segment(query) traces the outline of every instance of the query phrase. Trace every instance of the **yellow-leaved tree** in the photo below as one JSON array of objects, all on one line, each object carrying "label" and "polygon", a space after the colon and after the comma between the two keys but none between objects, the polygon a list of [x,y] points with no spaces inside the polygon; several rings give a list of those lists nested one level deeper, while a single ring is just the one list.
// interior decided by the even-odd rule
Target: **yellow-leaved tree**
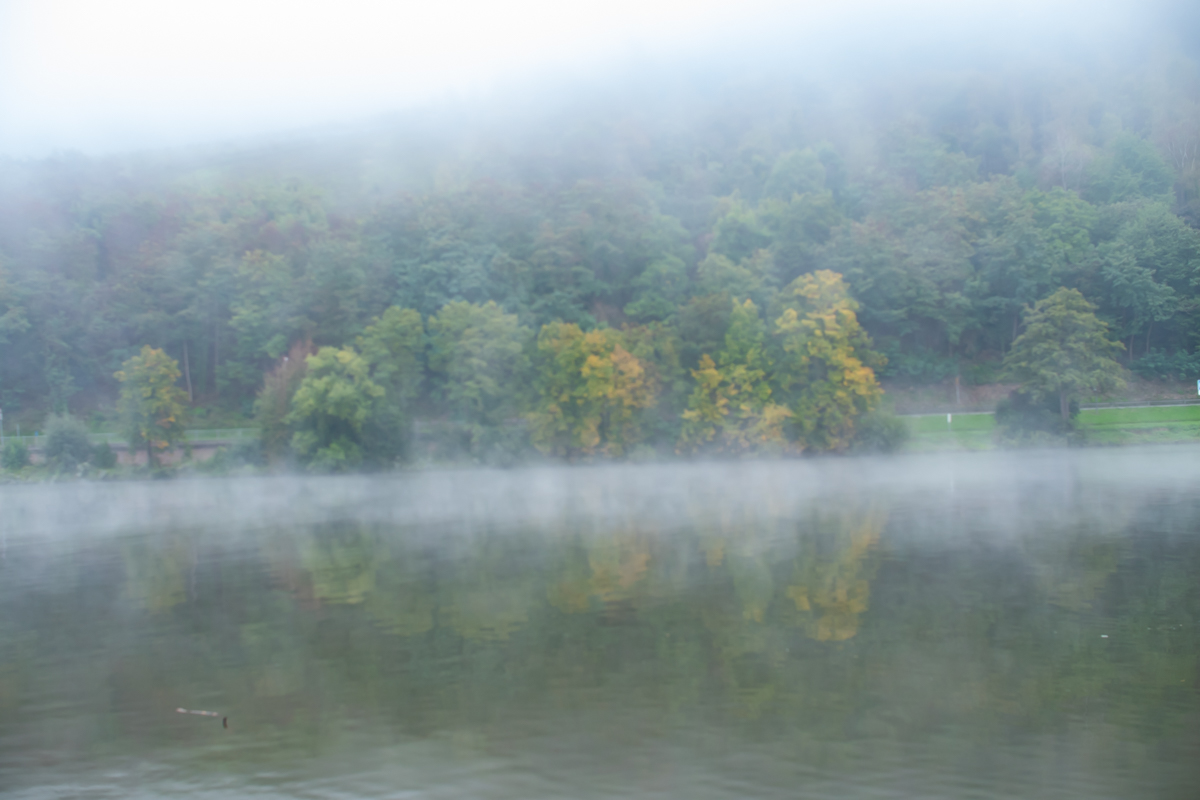
[{"label": "yellow-leaved tree", "polygon": [[534,410],[529,414],[532,442],[542,452],[559,456],[595,455],[620,456],[640,441],[640,412],[655,405],[656,387],[641,362],[626,349],[622,332],[609,329],[584,332],[575,324],[555,321],[542,327],[537,340]]},{"label": "yellow-leaved tree", "polygon": [[183,421],[187,393],[177,385],[181,373],[177,362],[163,351],[146,345],[142,347],[140,354],[125,361],[114,376],[121,384],[119,411],[124,422],[130,447],[145,446],[149,465],[156,464],[156,454],[169,448],[182,437],[184,432]]},{"label": "yellow-leaved tree", "polygon": [[765,350],[765,327],[753,302],[748,299],[742,302],[734,301],[724,344],[715,363],[708,354],[702,355],[698,368],[691,372],[697,383],[684,414],[678,450],[694,452],[709,447],[721,452],[742,453],[757,449],[782,449],[786,444],[783,428],[792,411],[774,401],[769,379],[772,364]]},{"label": "yellow-leaved tree", "polygon": [[871,349],[870,339],[857,321],[858,304],[851,296],[840,274],[825,269],[798,277],[780,293],[773,331],[781,351],[775,371],[776,385],[789,396],[795,445],[802,449],[843,450],[852,443],[857,417],[876,408],[882,395],[873,367],[883,366],[885,359]]}]

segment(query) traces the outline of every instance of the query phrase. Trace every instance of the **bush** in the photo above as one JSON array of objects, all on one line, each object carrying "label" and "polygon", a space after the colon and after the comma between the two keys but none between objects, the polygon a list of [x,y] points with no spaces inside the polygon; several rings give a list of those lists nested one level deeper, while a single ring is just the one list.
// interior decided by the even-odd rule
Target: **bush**
[{"label": "bush", "polygon": [[108,443],[104,442],[95,446],[92,451],[91,462],[95,467],[102,469],[111,469],[117,467],[117,457],[116,453]]},{"label": "bush", "polygon": [[1016,390],[997,404],[995,415],[997,434],[1003,440],[1025,443],[1033,443],[1045,441],[1047,437],[1074,437],[1076,430],[1074,421],[1079,412],[1078,403],[1072,400],[1069,407],[1069,420],[1062,419],[1058,396],[1048,396],[1039,401],[1034,400],[1029,394]]},{"label": "bush", "polygon": [[28,450],[24,444],[17,440],[10,440],[5,444],[2,455],[0,453],[0,466],[7,470],[18,470],[29,465],[30,461]]},{"label": "bush", "polygon": [[893,379],[910,384],[923,384],[936,383],[953,377],[958,371],[958,363],[949,357],[928,351],[907,351],[894,348],[884,352],[888,360],[886,365],[876,371],[880,377]]},{"label": "bush", "polygon": [[962,378],[964,383],[969,386],[980,386],[998,382],[1001,377],[1001,365],[994,361],[982,361],[977,363],[965,366],[962,371]]},{"label": "bush", "polygon": [[235,465],[245,465],[259,467],[266,466],[267,460],[261,440],[256,438],[235,442],[229,449],[229,457]]},{"label": "bush", "polygon": [[82,421],[68,415],[50,416],[46,424],[47,434],[45,449],[46,462],[52,468],[65,471],[73,471],[80,465],[88,462],[92,456],[93,450],[85,425]]},{"label": "bush", "polygon": [[1157,380],[1189,380],[1200,379],[1200,354],[1190,354],[1180,351],[1171,354],[1155,349],[1130,364],[1130,370],[1144,379]]},{"label": "bush", "polygon": [[894,414],[888,412],[876,411],[862,416],[857,423],[852,449],[857,452],[874,453],[890,453],[898,451],[910,438],[911,432],[906,422]]},{"label": "bush", "polygon": [[218,448],[211,458],[199,463],[198,468],[205,472],[217,474],[226,474],[232,472],[245,472],[249,468],[258,468],[265,467],[268,462],[261,441],[256,438],[237,442],[231,445]]}]

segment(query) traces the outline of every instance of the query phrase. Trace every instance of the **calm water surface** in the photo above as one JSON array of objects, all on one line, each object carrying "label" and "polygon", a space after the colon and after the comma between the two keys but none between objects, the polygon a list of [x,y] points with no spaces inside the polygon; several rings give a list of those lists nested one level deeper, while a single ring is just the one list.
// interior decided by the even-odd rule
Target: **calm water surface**
[{"label": "calm water surface", "polygon": [[0,793],[6,797],[603,798],[1197,798],[1200,788],[1200,448],[1163,448],[861,460],[424,473],[372,478],[282,479],[0,487]]}]

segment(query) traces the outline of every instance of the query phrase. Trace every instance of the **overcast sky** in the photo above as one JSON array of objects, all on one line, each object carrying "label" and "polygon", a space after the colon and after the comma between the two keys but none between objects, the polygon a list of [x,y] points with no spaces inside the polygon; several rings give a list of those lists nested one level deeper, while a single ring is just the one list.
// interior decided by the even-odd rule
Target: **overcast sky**
[{"label": "overcast sky", "polygon": [[1060,26],[1080,33],[1135,13],[1136,4],[1105,0],[1086,2],[973,2],[938,0],[828,2],[609,0],[431,0],[400,2],[353,0],[0,0],[0,155],[40,157],[61,149],[103,153],[261,135],[305,126],[355,122],[436,98],[484,96],[498,85],[550,77],[587,76],[632,59],[703,59],[706,52],[753,54],[757,47],[833,48],[867,40],[858,30],[913,36],[913,47],[934,46],[935,36],[979,36],[1002,29],[1008,37]]}]

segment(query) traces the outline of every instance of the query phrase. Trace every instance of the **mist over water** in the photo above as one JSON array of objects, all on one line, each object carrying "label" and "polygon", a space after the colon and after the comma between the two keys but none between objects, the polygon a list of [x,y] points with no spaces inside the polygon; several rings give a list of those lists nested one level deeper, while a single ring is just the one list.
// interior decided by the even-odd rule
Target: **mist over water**
[{"label": "mist over water", "polygon": [[[1200,616],[1195,447],[1134,451],[1057,451],[928,457],[430,472],[355,478],[286,478],[1,487],[0,510],[5,520],[0,580],[0,782],[13,797],[93,796],[534,797],[1190,797],[1198,775]],[[220,717],[179,714],[177,708],[211,711]]]}]

